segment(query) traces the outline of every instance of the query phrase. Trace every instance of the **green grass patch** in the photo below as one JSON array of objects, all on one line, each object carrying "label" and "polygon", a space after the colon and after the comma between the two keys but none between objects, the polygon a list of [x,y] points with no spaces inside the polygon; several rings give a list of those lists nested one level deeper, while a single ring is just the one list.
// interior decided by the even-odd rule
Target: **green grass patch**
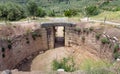
[{"label": "green grass patch", "polygon": [[112,66],[112,64],[106,61],[98,60],[100,61],[96,61],[89,59],[85,59],[87,60],[84,60],[80,66],[80,70],[82,70],[86,72],[86,74],[115,74],[106,69],[106,68],[110,68],[108,67]]},{"label": "green grass patch", "polygon": [[120,18],[120,11],[112,12],[114,11],[106,11],[104,12],[103,12],[98,15],[91,17],[92,19],[103,20],[105,19],[105,16],[107,21],[115,20],[119,20]]},{"label": "green grass patch", "polygon": [[53,69],[54,71],[55,69],[55,71],[59,69],[63,69],[67,72],[72,72],[76,70],[75,65],[73,58],[64,58],[60,61],[55,60],[57,59],[53,60],[53,65],[52,63]]}]

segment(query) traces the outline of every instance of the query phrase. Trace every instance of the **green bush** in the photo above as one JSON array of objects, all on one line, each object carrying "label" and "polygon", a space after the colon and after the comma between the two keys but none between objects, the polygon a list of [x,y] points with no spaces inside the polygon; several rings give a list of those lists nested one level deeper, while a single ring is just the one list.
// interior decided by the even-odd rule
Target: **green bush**
[{"label": "green bush", "polygon": [[12,44],[8,44],[8,49],[12,49]]},{"label": "green bush", "polygon": [[85,8],[85,13],[87,16],[91,16],[96,15],[99,13],[98,7],[93,5],[89,6]]},{"label": "green bush", "polygon": [[83,33],[84,33],[88,30],[86,28],[83,28]]},{"label": "green bush", "polygon": [[85,36],[81,36],[83,37],[81,38],[83,43],[85,43]]},{"label": "green bush", "polygon": [[3,46],[1,51],[4,52],[5,52],[5,48]]},{"label": "green bush", "polygon": [[68,9],[70,10],[66,10],[64,13],[65,16],[68,17],[74,16],[77,15],[77,11],[73,9]]},{"label": "green bush", "polygon": [[120,53],[119,52],[115,52],[114,55],[114,57],[115,59],[120,58]]},{"label": "green bush", "polygon": [[54,14],[56,14],[54,10],[53,11],[49,11],[48,14],[48,16],[53,17],[57,16]]},{"label": "green bush", "polygon": [[92,31],[94,30],[94,27],[90,27],[89,30]]},{"label": "green bush", "polygon": [[24,9],[21,5],[13,3],[5,3],[5,4],[0,6],[4,7],[1,11],[2,13],[0,17],[4,19],[5,18],[7,20],[13,21],[20,20],[22,18],[26,17],[26,13]]},{"label": "green bush", "polygon": [[45,17],[46,13],[43,9],[39,7],[36,12],[36,16],[39,17]]},{"label": "green bush", "polygon": [[101,35],[102,34],[97,33],[95,37],[96,37],[97,40],[99,40]]},{"label": "green bush", "polygon": [[41,35],[39,34],[36,33],[38,32],[32,32],[32,36],[33,40],[36,40],[36,37],[41,37]]},{"label": "green bush", "polygon": [[[75,64],[72,58],[64,58],[59,62],[56,60],[53,61],[53,70],[63,69],[67,72],[72,72],[76,70],[75,65]],[[71,64],[68,64],[68,62],[71,62]]]},{"label": "green bush", "polygon": [[116,53],[118,51],[119,47],[119,45],[117,44],[115,44],[114,49],[114,53]]},{"label": "green bush", "polygon": [[111,42],[107,39],[109,38],[102,38],[101,40],[102,44],[109,44]]},{"label": "green bush", "polygon": [[36,2],[30,0],[27,4],[27,8],[30,15],[32,16],[36,16],[36,15],[38,11],[38,6]]},{"label": "green bush", "polygon": [[76,27],[74,30],[78,32],[81,32],[81,28],[80,27]]}]

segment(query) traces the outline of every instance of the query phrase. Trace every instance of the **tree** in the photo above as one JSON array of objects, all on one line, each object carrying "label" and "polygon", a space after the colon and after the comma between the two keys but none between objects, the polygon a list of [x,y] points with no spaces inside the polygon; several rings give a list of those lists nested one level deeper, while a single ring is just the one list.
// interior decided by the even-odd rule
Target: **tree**
[{"label": "tree", "polygon": [[48,16],[53,17],[55,16],[55,11],[53,10],[51,11],[49,11]]},{"label": "tree", "polygon": [[10,3],[6,3],[3,5],[4,4],[0,4],[0,17],[5,20],[15,21],[20,19],[26,17],[25,11],[22,7],[21,5],[9,2]]},{"label": "tree", "polygon": [[32,16],[36,16],[38,9],[38,7],[37,3],[33,2],[34,1],[30,1],[27,3],[27,7],[30,15]]},{"label": "tree", "polygon": [[7,19],[11,21],[20,20],[20,19],[25,17],[26,16],[25,13],[24,8],[23,10],[22,6],[18,5],[20,4],[9,3],[7,4],[6,5],[8,11],[7,18]]},{"label": "tree", "polygon": [[41,8],[40,7],[37,9],[36,16],[40,17],[44,17],[46,15],[45,11]]},{"label": "tree", "polygon": [[68,9],[70,10],[66,10],[64,13],[65,16],[69,17],[77,15],[77,11],[73,9]]},{"label": "tree", "polygon": [[97,7],[97,6],[92,5],[85,8],[85,13],[88,17],[91,16],[96,15],[100,12],[99,11]]}]

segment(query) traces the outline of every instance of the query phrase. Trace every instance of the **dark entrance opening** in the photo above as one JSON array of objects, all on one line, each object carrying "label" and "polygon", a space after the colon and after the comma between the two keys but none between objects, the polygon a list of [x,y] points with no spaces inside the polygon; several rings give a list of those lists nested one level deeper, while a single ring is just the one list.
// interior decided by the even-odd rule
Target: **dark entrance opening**
[{"label": "dark entrance opening", "polygon": [[64,34],[65,30],[64,32],[65,28],[64,26],[56,26],[54,27],[55,29],[55,43],[54,44],[55,48],[64,46],[65,44],[65,32]]}]

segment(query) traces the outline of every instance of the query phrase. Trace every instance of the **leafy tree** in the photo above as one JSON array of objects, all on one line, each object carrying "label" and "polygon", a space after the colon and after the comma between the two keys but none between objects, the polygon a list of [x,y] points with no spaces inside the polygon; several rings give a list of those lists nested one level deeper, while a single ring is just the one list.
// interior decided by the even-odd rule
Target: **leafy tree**
[{"label": "leafy tree", "polygon": [[48,14],[48,16],[53,17],[55,16],[55,11],[53,10],[54,11],[49,11]]},{"label": "leafy tree", "polygon": [[30,15],[32,16],[36,16],[38,10],[38,6],[37,3],[34,2],[34,1],[30,1],[27,3],[27,7]]},{"label": "leafy tree", "polygon": [[68,9],[70,10],[66,10],[64,13],[65,16],[69,17],[77,15],[77,11],[73,9]]},{"label": "leafy tree", "polygon": [[46,14],[44,10],[38,6],[36,2],[30,1],[27,3],[27,7],[30,15],[31,16],[44,17]]},{"label": "leafy tree", "polygon": [[40,17],[44,17],[46,15],[45,11],[41,8],[40,7],[37,9],[36,16]]},{"label": "leafy tree", "polygon": [[97,7],[97,6],[92,5],[85,8],[85,13],[87,16],[91,16],[96,15],[100,12],[99,11]]},{"label": "leafy tree", "polygon": [[1,11],[0,17],[3,19],[7,20],[7,16],[8,14],[7,7],[4,5],[6,4],[0,4],[0,13]]},{"label": "leafy tree", "polygon": [[7,19],[11,21],[18,20],[25,17],[26,16],[25,13],[24,9],[19,5],[11,3],[7,3],[9,4],[6,4],[8,12]]},{"label": "leafy tree", "polygon": [[11,3],[6,3],[3,5],[4,4],[0,4],[0,17],[5,20],[8,20],[13,21],[18,20],[22,18],[26,17],[25,11],[22,7],[21,5],[13,3],[9,2]]}]

